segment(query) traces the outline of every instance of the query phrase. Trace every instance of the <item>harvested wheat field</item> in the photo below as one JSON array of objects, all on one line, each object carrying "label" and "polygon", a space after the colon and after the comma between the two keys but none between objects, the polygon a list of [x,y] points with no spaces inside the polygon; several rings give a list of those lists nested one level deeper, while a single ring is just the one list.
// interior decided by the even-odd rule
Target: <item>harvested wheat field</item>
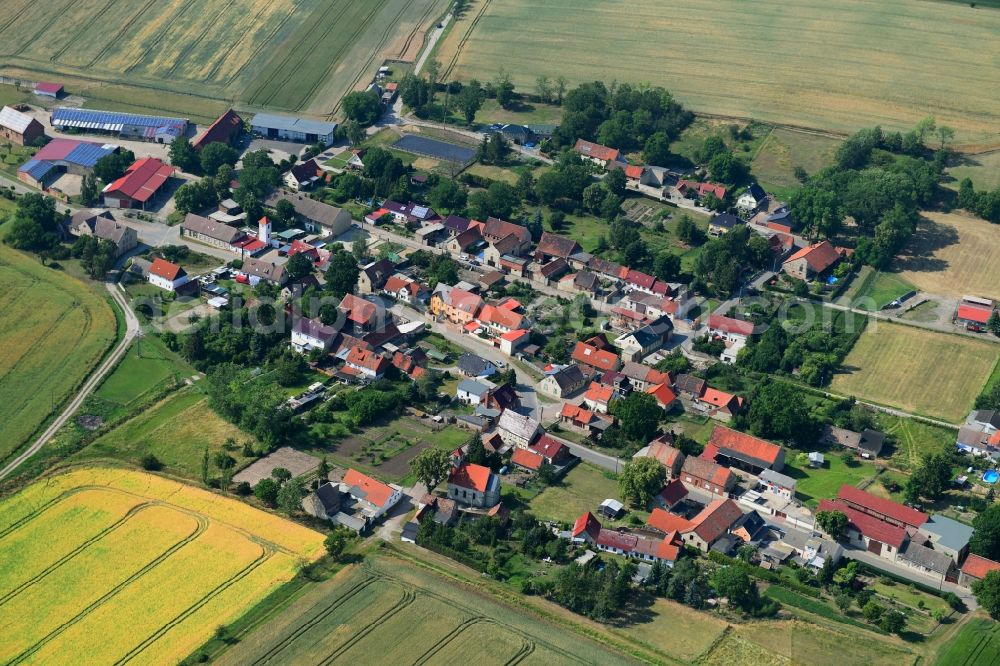
[{"label": "harvested wheat field", "polygon": [[1000,354],[1000,345],[967,337],[872,320],[845,360],[844,372],[835,376],[831,386],[832,392],[955,423],[962,422],[990,376]]},{"label": "harvested wheat field", "polygon": [[41,265],[36,259],[0,244],[0,283],[5,287],[0,293],[0,419],[3,435],[0,439],[0,462],[11,456],[26,443],[52,412],[67,399],[114,342],[116,331],[115,315],[103,298],[81,281]]},{"label": "harvested wheat field", "polygon": [[902,0],[757,0],[750,5],[734,0],[680,0],[668,4],[655,0],[476,0],[449,34],[437,54],[447,78],[492,80],[502,66],[521,90],[534,91],[536,76],[565,77],[571,83],[599,80],[663,85],[687,106],[699,111],[846,132],[878,124],[892,129],[909,127],[928,113],[957,129],[959,144],[1000,144],[1000,106],[994,68],[1000,53],[1000,11],[955,3]]},{"label": "harvested wheat field", "polygon": [[75,663],[83,653],[94,663],[178,663],[209,638],[217,626],[233,621],[284,581],[290,580],[302,562],[318,559],[323,552],[322,535],[239,502],[146,473],[97,467],[81,468],[39,481],[0,504],[0,663]]},{"label": "harvested wheat field", "polygon": [[924,292],[959,298],[967,294],[1000,300],[1000,226],[964,213],[924,213],[920,226],[908,246],[896,259],[892,268],[906,281]]}]

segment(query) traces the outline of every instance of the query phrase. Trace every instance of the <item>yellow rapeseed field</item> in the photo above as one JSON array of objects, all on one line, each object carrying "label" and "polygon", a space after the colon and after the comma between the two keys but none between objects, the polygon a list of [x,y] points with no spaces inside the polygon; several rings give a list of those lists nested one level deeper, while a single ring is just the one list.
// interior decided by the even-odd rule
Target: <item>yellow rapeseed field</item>
[{"label": "yellow rapeseed field", "polygon": [[[66,472],[36,483],[0,504],[0,563],[15,561],[19,566],[0,566],[0,663],[71,663],[82,654],[98,663],[177,663],[210,637],[218,625],[232,622],[282,583],[291,579],[301,563],[317,559],[323,553],[322,535],[232,499],[149,474],[130,470],[89,467]],[[33,541],[52,546],[51,552],[29,544]]]}]

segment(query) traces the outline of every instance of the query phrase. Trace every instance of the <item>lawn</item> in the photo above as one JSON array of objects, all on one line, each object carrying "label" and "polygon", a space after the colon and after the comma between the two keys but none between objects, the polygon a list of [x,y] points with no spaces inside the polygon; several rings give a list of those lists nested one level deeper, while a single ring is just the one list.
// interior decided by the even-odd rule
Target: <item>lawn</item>
[{"label": "lawn", "polygon": [[942,598],[919,590],[915,588],[911,589],[908,585],[890,580],[886,582],[876,582],[871,586],[877,594],[900,603],[911,607],[916,610],[922,602],[926,610],[931,612],[938,609],[948,612],[952,611],[946,601]]},{"label": "lawn", "polygon": [[877,272],[868,276],[858,278],[866,280],[851,299],[851,306],[869,311],[877,311],[897,299],[914,290],[914,286],[895,273]]},{"label": "lawn", "polygon": [[562,116],[562,107],[553,104],[529,103],[524,103],[512,109],[504,109],[493,99],[486,99],[476,115],[476,122],[487,125],[496,123],[501,124],[511,123],[523,125],[538,124],[559,124]]},{"label": "lawn", "polygon": [[619,495],[617,480],[608,477],[608,472],[586,463],[580,463],[568,472],[559,484],[548,487],[530,501],[529,510],[540,519],[557,521],[572,524],[584,511],[596,512],[601,502],[607,498],[617,499]]},{"label": "lawn", "polygon": [[336,112],[342,95],[368,82],[385,59],[412,61],[423,43],[425,32],[446,8],[448,0],[234,0],[225,4],[210,0],[173,0],[169,2],[134,2],[130,0],[106,0],[99,9],[92,4],[58,0],[43,3],[10,0],[0,32],[0,51],[11,74],[30,80],[60,80],[72,94],[98,97],[97,104],[88,98],[88,107],[147,112],[156,109],[202,120],[213,118],[229,103],[240,102],[253,108],[272,107],[325,116]]},{"label": "lawn", "polygon": [[924,292],[959,298],[967,294],[1000,300],[1000,282],[997,278],[995,268],[1000,262],[1000,236],[997,232],[997,225],[963,213],[925,213],[910,243],[894,261],[892,268],[903,279]]},{"label": "lawn", "polygon": [[985,618],[976,617],[970,620],[963,626],[955,638],[942,650],[938,663],[954,666],[989,666],[996,663],[997,654],[1000,653],[1000,624]]},{"label": "lawn", "polygon": [[1000,347],[984,341],[874,320],[867,327],[845,360],[844,371],[835,376],[831,386],[833,392],[938,418],[954,423],[962,421],[990,376],[1000,354]]},{"label": "lawn", "polygon": [[817,469],[809,468],[808,463],[802,464],[794,460],[788,460],[782,472],[796,480],[796,496],[809,507],[814,509],[822,499],[836,497],[841,485],[857,486],[859,482],[873,476],[878,469],[871,464],[858,462],[852,466],[847,466],[840,458],[840,452],[828,452],[825,456],[824,467]]},{"label": "lawn", "polygon": [[953,447],[955,440],[955,431],[910,419],[884,414],[878,416],[880,428],[895,440],[895,448],[890,459],[894,465],[905,469],[915,467],[923,455],[940,453],[943,449]]},{"label": "lawn", "polygon": [[110,402],[123,408],[136,404],[149,394],[165,387],[179,385],[183,380],[196,374],[194,369],[177,355],[172,352],[155,336],[146,336],[137,344],[133,344],[116,368],[102,383],[94,394],[96,398]]},{"label": "lawn", "polygon": [[36,97],[31,91],[24,87],[19,89],[13,85],[0,84],[0,106],[12,106],[23,103],[30,103],[36,101]]},{"label": "lawn", "polygon": [[505,605],[480,583],[466,582],[463,573],[440,575],[436,558],[431,566],[386,554],[370,557],[362,564],[348,567],[333,578],[313,587],[282,609],[281,613],[242,636],[212,662],[222,665],[266,662],[277,664],[326,663],[368,663],[376,653],[379,662],[390,663],[449,663],[506,664],[530,655],[529,663],[561,665],[579,663],[624,664],[630,661],[578,633],[564,621],[554,623]]},{"label": "lawn", "polygon": [[[240,446],[245,442],[253,442],[253,438],[216,414],[208,404],[208,400],[196,385],[174,393],[117,427],[102,435],[74,456],[72,460],[88,460],[98,458],[116,458],[138,463],[145,454],[152,454],[173,474],[190,479],[201,479],[201,468],[204,451],[208,448],[210,456],[222,451],[226,439],[233,438]],[[238,468],[250,462],[242,456],[241,447],[227,452],[237,460]]]},{"label": "lawn", "polygon": [[971,155],[961,155],[957,158],[961,164],[949,168],[945,171],[955,179],[950,185],[956,189],[964,178],[969,178],[977,191],[986,190],[993,190],[1000,187],[1000,151]]},{"label": "lawn", "polygon": [[177,663],[212,635],[215,627],[233,620],[283,582],[292,579],[301,563],[317,559],[323,553],[322,535],[242,503],[149,474],[127,470],[83,467],[37,482],[0,504],[1,562],[18,562],[18,567],[0,568],[0,587],[6,620],[0,628],[0,657],[4,662],[71,663],[84,653],[95,662]]},{"label": "lawn", "polygon": [[[928,113],[956,129],[958,144],[995,144],[1000,111],[992,87],[991,60],[981,51],[1000,30],[1000,12],[936,2],[838,0],[831,2],[808,0],[790,5],[779,0],[754,2],[752,16],[737,10],[732,0],[680,0],[665,11],[657,0],[548,0],[545,4],[529,0],[477,0],[445,38],[437,53],[445,79],[492,81],[500,67],[509,72],[518,90],[532,92],[537,76],[565,76],[571,85],[596,80],[662,85],[688,108],[707,113],[847,133],[863,127],[909,128]],[[748,94],[730,94],[739,87]]]},{"label": "lawn", "polygon": [[37,259],[0,244],[0,283],[5,287],[0,295],[0,421],[3,425],[3,436],[0,442],[0,463],[27,442],[52,412],[65,402],[115,341],[117,327],[114,313],[105,299],[102,286],[85,283],[53,269],[42,266]]},{"label": "lawn", "polygon": [[30,146],[22,146],[6,143],[0,143],[0,171],[2,171],[13,179],[17,179],[17,171],[20,166],[26,162],[36,153],[38,149]]},{"label": "lawn", "polygon": [[809,133],[776,127],[766,138],[751,163],[751,168],[759,183],[768,193],[783,195],[799,187],[800,183],[794,173],[796,167],[801,167],[809,174],[814,174],[833,164],[835,151],[840,144],[840,140],[826,135]]}]

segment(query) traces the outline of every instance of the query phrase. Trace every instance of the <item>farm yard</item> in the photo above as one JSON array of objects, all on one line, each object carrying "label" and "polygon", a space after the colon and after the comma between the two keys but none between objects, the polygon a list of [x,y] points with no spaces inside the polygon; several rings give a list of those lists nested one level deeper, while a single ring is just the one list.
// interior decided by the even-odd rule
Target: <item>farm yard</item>
[{"label": "farm yard", "polygon": [[0,659],[6,663],[69,663],[86,653],[91,661],[106,662],[177,663],[210,637],[216,626],[231,621],[295,574],[301,562],[316,560],[323,552],[322,535],[235,501],[143,472],[84,467],[39,481],[1,503],[0,515],[0,598],[6,618],[0,630]]},{"label": "farm yard", "polygon": [[879,321],[870,323],[844,361],[845,372],[836,375],[830,388],[833,392],[957,423],[963,420],[996,365],[1000,349],[990,342]]},{"label": "farm yard", "polygon": [[663,85],[689,108],[714,114],[845,132],[879,124],[890,129],[908,128],[927,113],[956,128],[958,144],[995,144],[998,118],[990,66],[1000,47],[992,37],[1000,30],[1000,13],[952,3],[854,0],[785,2],[770,0],[754,3],[752,12],[731,0],[682,0],[666,10],[655,0],[624,1],[574,0],[476,0],[436,51],[446,79],[491,81],[502,66],[521,90],[533,90],[537,76],[566,77],[570,84],[598,80]]},{"label": "farm yard", "polygon": [[343,95],[366,82],[386,58],[412,61],[423,42],[425,31],[448,6],[445,0],[237,0],[223,4],[212,0],[171,0],[160,2],[113,0],[85,3],[62,0],[40,3],[29,0],[9,0],[0,28],[0,51],[10,74],[30,79],[49,79],[58,76],[116,85],[153,95],[147,102],[153,104],[159,92],[176,93],[176,113],[191,107],[191,115],[210,115],[198,100],[227,100],[252,106],[285,109],[324,115],[333,113]]},{"label": "farm yard", "polygon": [[6,287],[0,295],[0,385],[0,420],[3,424],[3,436],[0,442],[0,462],[23,446],[55,408],[68,398],[73,390],[97,363],[114,341],[116,334],[115,316],[110,306],[94,289],[80,281],[41,265],[37,260],[0,244],[0,282]]},{"label": "farm yard", "polygon": [[996,267],[1000,262],[1000,236],[997,225],[969,215],[957,213],[948,214],[926,212],[910,243],[895,260],[893,267],[900,277],[922,291],[958,298],[968,294],[1000,300],[1000,282],[997,278]]},{"label": "farm yard", "polygon": [[303,595],[265,625],[243,637],[214,663],[221,664],[271,663],[278,664],[324,663],[369,663],[375,653],[379,662],[509,664],[565,664],[584,663],[623,664],[629,661],[580,636],[503,605],[459,581],[447,579],[411,562],[386,555],[368,557],[363,564],[352,566]]}]

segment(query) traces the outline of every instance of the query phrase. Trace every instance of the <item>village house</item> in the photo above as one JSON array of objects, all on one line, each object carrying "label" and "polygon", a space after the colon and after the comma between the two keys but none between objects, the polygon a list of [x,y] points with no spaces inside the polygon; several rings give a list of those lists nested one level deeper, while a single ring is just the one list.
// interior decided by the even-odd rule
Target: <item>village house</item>
[{"label": "village house", "polygon": [[1000,455],[1000,410],[974,410],[968,416],[965,423],[960,429],[956,441],[957,450],[961,452],[970,453],[975,456],[982,456],[987,455],[995,459]]},{"label": "village house", "polygon": [[487,508],[496,506],[500,501],[501,488],[500,477],[494,473],[487,467],[466,462],[459,449],[453,456],[453,465],[450,472],[447,484],[447,494],[450,499],[460,504],[480,508]]},{"label": "village house", "polygon": [[537,472],[545,463],[545,459],[537,453],[528,449],[516,448],[513,452],[511,458],[511,464],[516,467],[531,472]]},{"label": "village house", "polygon": [[352,294],[346,294],[338,306],[338,310],[344,313],[347,324],[357,334],[371,333],[388,327],[391,323],[391,317],[382,305]]},{"label": "village house", "polygon": [[147,280],[153,285],[170,292],[174,292],[189,281],[189,277],[182,267],[178,265],[161,258],[157,257],[153,262],[150,267]]},{"label": "village house", "polygon": [[556,286],[558,290],[574,294],[581,293],[586,295],[590,298],[598,298],[602,293],[602,288],[597,275],[587,270],[582,270],[575,273],[564,275],[558,282]]},{"label": "village house", "polygon": [[494,363],[471,352],[464,352],[459,358],[456,365],[462,376],[478,378],[488,377],[496,373],[497,369]]},{"label": "village house", "polygon": [[115,258],[120,257],[137,247],[138,243],[137,232],[132,228],[116,221],[109,212],[96,213],[92,211],[79,211],[71,217],[70,233],[79,236],[90,236],[111,242],[115,248]]},{"label": "village house", "polygon": [[853,451],[864,458],[873,459],[878,457],[883,447],[887,435],[872,429],[866,429],[860,433],[830,425],[826,425],[820,442],[834,446],[840,446]]},{"label": "village house", "polygon": [[181,237],[189,238],[205,244],[227,250],[234,251],[234,244],[247,236],[243,231],[215,220],[192,213],[188,213],[180,226]]},{"label": "village house", "polygon": [[613,418],[607,415],[601,415],[571,403],[564,403],[560,413],[560,424],[583,432],[590,438],[597,441],[603,434],[614,422]]},{"label": "village house", "polygon": [[729,469],[704,458],[689,456],[683,461],[680,478],[687,487],[705,490],[715,495],[728,496],[737,481],[736,477]]},{"label": "village house", "polygon": [[817,511],[838,511],[847,515],[848,523],[845,538],[848,544],[863,549],[894,562],[908,539],[907,530],[918,530],[927,520],[927,514],[847,485],[842,485],[836,499],[822,499],[818,507]]},{"label": "village house", "polygon": [[478,405],[482,402],[484,397],[489,393],[490,387],[487,385],[472,379],[464,379],[458,385],[456,389],[456,397],[462,404]]},{"label": "village house", "polygon": [[313,158],[302,162],[299,162],[292,166],[290,170],[284,174],[283,179],[284,184],[290,189],[295,192],[311,189],[316,183],[324,181],[325,173],[319,165]]},{"label": "village house", "polygon": [[358,289],[361,294],[370,294],[375,293],[381,290],[390,277],[395,271],[395,265],[387,259],[380,259],[362,267],[359,273],[358,282]]},{"label": "village house", "polygon": [[541,456],[546,463],[554,465],[560,465],[565,463],[572,457],[568,447],[564,444],[558,441],[546,434],[542,434],[535,442],[528,447],[529,450]]},{"label": "village house", "polygon": [[244,259],[242,265],[237,271],[237,275],[242,277],[252,286],[256,286],[261,280],[281,287],[287,280],[287,276],[284,265],[255,258],[250,257]]},{"label": "village house", "polygon": [[522,415],[512,410],[505,410],[497,423],[497,431],[506,445],[521,448],[528,448],[543,431],[538,421],[528,416]]},{"label": "village house", "polygon": [[359,346],[354,346],[349,351],[345,359],[346,367],[351,369],[355,375],[369,381],[374,381],[383,377],[391,364],[385,357],[372,351]]},{"label": "village house", "polygon": [[658,405],[665,411],[670,411],[676,407],[678,403],[676,393],[670,387],[668,383],[664,383],[649,386],[644,392],[653,396],[656,400]]},{"label": "village house", "polygon": [[111,208],[140,208],[144,210],[175,172],[175,168],[156,158],[148,157],[138,160],[128,167],[121,177],[105,186],[102,192],[105,205]]},{"label": "village house", "polygon": [[665,315],[631,332],[621,336],[615,340],[615,345],[621,349],[621,357],[626,361],[640,361],[648,355],[660,349],[669,342],[673,333],[673,324],[669,316]]},{"label": "village house", "polygon": [[969,544],[974,532],[972,527],[942,515],[930,515],[926,523],[921,526],[917,538],[922,539],[926,537],[924,544],[932,547],[936,550],[948,554],[957,564],[965,559],[969,551]]},{"label": "village house", "polygon": [[524,316],[507,308],[486,304],[480,310],[476,319],[490,337],[497,337],[514,330],[528,329],[527,324]]},{"label": "village house", "polygon": [[708,320],[709,336],[714,339],[721,340],[725,345],[725,349],[720,356],[721,361],[731,364],[735,362],[738,354],[746,345],[748,340],[755,332],[754,323],[711,313]]},{"label": "village house", "polygon": [[592,381],[583,397],[583,405],[596,412],[606,414],[609,412],[609,404],[615,396],[614,388]]},{"label": "village house", "polygon": [[647,522],[649,526],[667,534],[675,532],[679,534],[684,544],[697,548],[706,554],[716,542],[729,532],[735,523],[742,517],[743,513],[733,500],[721,498],[713,501],[690,520],[657,508],[653,510]]},{"label": "village house", "polygon": [[744,224],[743,220],[732,214],[726,213],[724,214],[716,215],[711,218],[708,225],[708,235],[714,237],[720,237],[739,226]]},{"label": "village house", "polygon": [[790,477],[770,469],[764,469],[758,476],[758,484],[762,491],[773,494],[788,500],[793,500],[796,492],[796,481]]},{"label": "village house", "polygon": [[569,257],[582,250],[578,242],[567,237],[544,231],[535,249],[535,258],[536,262],[543,265],[553,260],[558,259],[568,260]]},{"label": "village house", "polygon": [[291,344],[294,350],[301,353],[306,353],[318,349],[327,351],[339,332],[335,327],[325,325],[320,320],[302,317],[296,320],[291,333]]},{"label": "village house", "polygon": [[967,558],[962,566],[958,583],[965,588],[971,588],[973,583],[980,581],[991,571],[1000,571],[1000,563],[971,553]]},{"label": "village house", "polygon": [[813,244],[796,252],[783,262],[782,271],[794,278],[807,281],[815,278],[823,274],[840,261],[842,257],[840,252],[827,240]]},{"label": "village house", "polygon": [[406,349],[393,352],[391,362],[393,366],[413,380],[419,379],[426,371],[427,357],[426,353],[418,347]]},{"label": "village house", "polygon": [[744,215],[751,215],[757,212],[763,206],[767,203],[767,193],[755,182],[750,184],[744,192],[737,198],[736,206]]},{"label": "village house", "polygon": [[399,486],[383,483],[354,469],[348,469],[340,483],[325,483],[320,486],[302,502],[303,509],[309,514],[321,519],[329,520],[335,523],[361,533],[370,527],[380,518],[386,514],[402,499],[403,493]]},{"label": "village house", "polygon": [[244,121],[233,109],[229,109],[219,117],[202,133],[190,143],[193,148],[199,151],[212,143],[222,143],[228,145],[233,145],[244,131]]},{"label": "village house", "polygon": [[618,356],[612,352],[606,349],[600,349],[594,345],[587,342],[577,342],[572,353],[572,360],[579,364],[592,373],[602,373],[613,370],[617,370],[620,366],[620,360]]},{"label": "village house", "polygon": [[428,300],[430,293],[429,289],[425,286],[416,281],[401,274],[396,274],[388,279],[382,289],[384,293],[402,302],[410,304],[415,303],[422,303]]},{"label": "village house", "polygon": [[725,200],[727,193],[727,188],[723,185],[710,182],[701,182],[681,179],[677,181],[676,188],[681,195],[687,198],[700,199],[710,194],[720,200]]},{"label": "village house", "polygon": [[463,326],[473,321],[483,305],[483,299],[478,295],[457,287],[450,287],[439,283],[432,295],[429,306],[432,314],[436,317],[446,317],[451,323]]},{"label": "village house", "polygon": [[530,332],[526,329],[516,329],[501,334],[498,339],[500,351],[508,356],[513,356],[518,353],[521,349],[527,346],[530,340]]},{"label": "village house", "polygon": [[281,200],[287,200],[293,205],[297,222],[302,224],[309,232],[320,233],[327,237],[337,237],[351,229],[352,219],[350,212],[344,209],[331,206],[315,199],[311,199],[299,193],[289,193],[279,191],[271,195],[265,202],[266,206],[273,210]]},{"label": "village house", "polygon": [[644,364],[629,361],[623,364],[621,371],[622,375],[628,379],[633,389],[640,391],[644,391],[650,387],[661,384],[668,384],[672,383],[670,374],[656,370]]},{"label": "village house", "polygon": [[784,468],[785,453],[783,447],[721,425],[716,425],[701,457],[727,467],[739,469],[758,475],[765,469],[780,471]]},{"label": "village house", "polygon": [[626,163],[622,158],[619,150],[611,148],[582,139],[578,139],[574,146],[573,151],[580,155],[583,159],[607,169],[624,167]]},{"label": "village house", "polygon": [[707,386],[706,380],[700,378],[690,374],[682,373],[677,376],[675,380],[674,387],[685,407],[689,407],[704,394]]},{"label": "village house", "polygon": [[593,514],[588,512],[577,518],[569,535],[572,542],[593,546],[598,550],[649,562],[658,561],[672,568],[679,556],[682,543],[677,533],[670,533],[663,536],[648,532],[627,530],[623,528],[615,530],[605,529]]},{"label": "village house", "polygon": [[684,454],[678,449],[672,446],[661,438],[653,441],[638,451],[633,457],[648,457],[656,459],[666,468],[668,479],[676,479],[679,477],[685,458]]},{"label": "village house", "polygon": [[546,375],[538,385],[538,391],[553,398],[562,399],[571,395],[582,389],[586,382],[586,378],[578,365],[570,364]]}]

